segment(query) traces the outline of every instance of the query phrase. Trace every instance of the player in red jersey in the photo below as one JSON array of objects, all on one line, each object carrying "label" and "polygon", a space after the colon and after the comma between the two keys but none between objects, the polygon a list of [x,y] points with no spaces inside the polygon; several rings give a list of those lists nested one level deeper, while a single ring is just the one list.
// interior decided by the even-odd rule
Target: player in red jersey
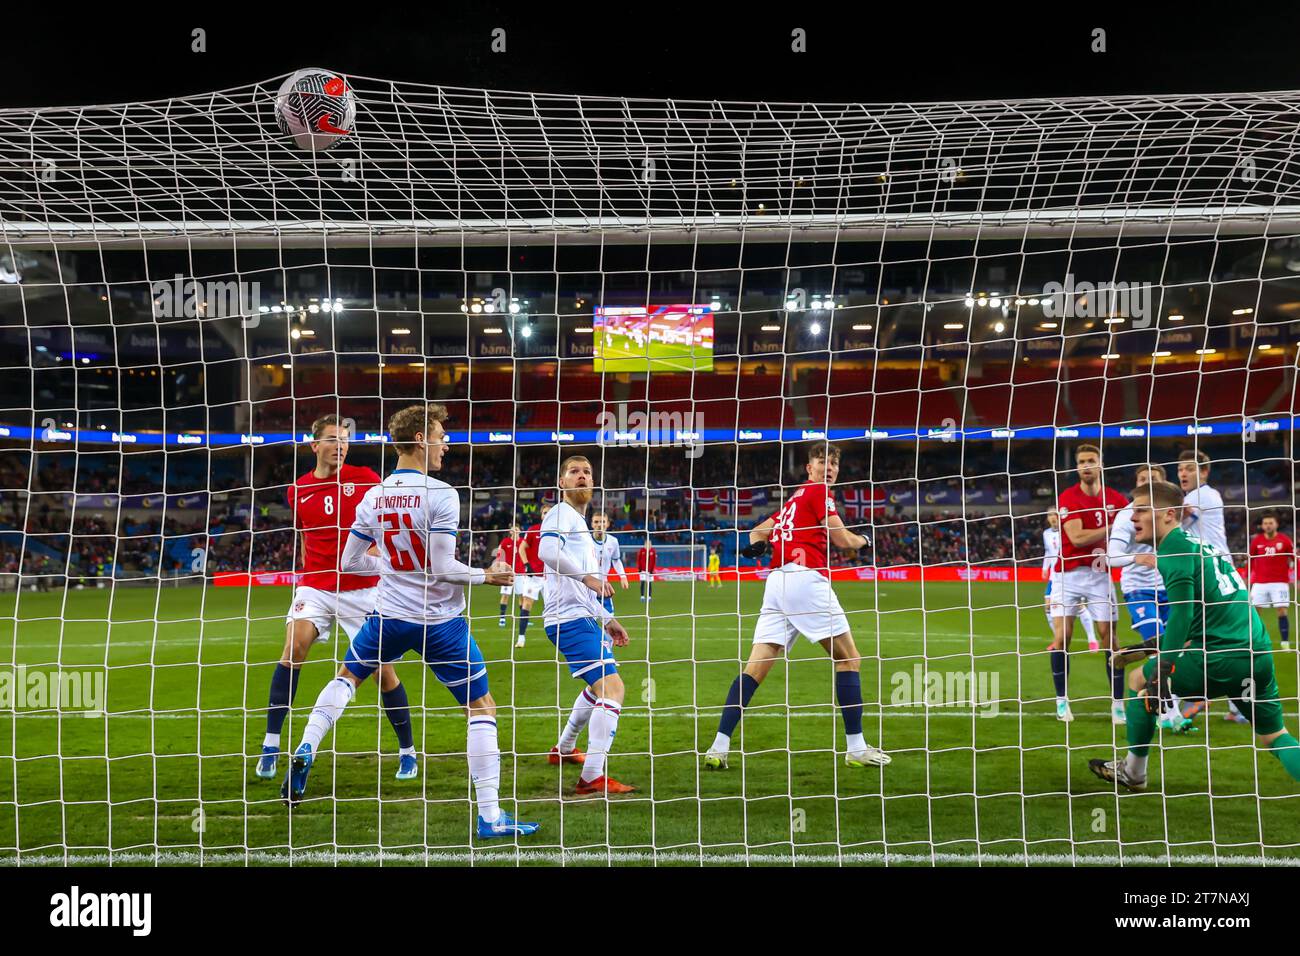
[{"label": "player in red jersey", "polygon": [[1118,615],[1113,583],[1106,555],[1111,524],[1118,513],[1128,505],[1128,499],[1118,491],[1104,486],[1100,448],[1084,443],[1075,450],[1076,468],[1079,482],[1063,491],[1057,500],[1061,527],[1061,553],[1051,607],[1054,626],[1054,637],[1048,648],[1057,701],[1057,719],[1067,722],[1073,720],[1067,694],[1068,651],[1075,618],[1086,608],[1093,622],[1097,639],[1105,651],[1104,662],[1112,690],[1112,723],[1119,725],[1125,724],[1123,668],[1112,667],[1111,656],[1118,648],[1114,625]]},{"label": "player in red jersey", "polygon": [[731,738],[744,709],[778,657],[790,648],[799,633],[825,649],[834,663],[836,699],[844,722],[847,740],[846,763],[851,767],[884,766],[892,760],[886,753],[866,743],[862,731],[862,698],[859,656],[845,615],[829,582],[828,542],[844,550],[856,551],[868,545],[867,539],[847,528],[838,513],[831,488],[838,476],[841,454],[838,446],[821,440],[810,447],[806,467],[808,482],[794,490],[781,509],[749,532],[749,546],[740,552],[746,557],[759,557],[772,550],[771,570],[766,580],[763,600],[748,662],[729,690],[715,740],[703,758],[708,769],[726,769]]},{"label": "player in red jersey", "polygon": [[1252,538],[1249,549],[1248,575],[1252,605],[1257,608],[1276,607],[1282,650],[1290,649],[1288,611],[1291,601],[1290,583],[1295,559],[1295,547],[1290,538],[1278,532],[1278,520],[1272,513],[1264,515],[1261,521],[1261,533]]},{"label": "player in red jersey", "polygon": [[657,566],[657,554],[647,533],[644,545],[636,553],[636,566],[640,583],[640,598],[643,602],[651,600],[652,595],[653,576]]},{"label": "player in red jersey", "polygon": [[[288,489],[287,499],[294,516],[294,526],[301,536],[302,566],[287,617],[287,635],[282,656],[272,676],[264,741],[255,774],[263,780],[276,777],[282,727],[296,693],[300,670],[313,645],[331,637],[336,622],[352,639],[375,607],[377,577],[339,573],[339,559],[355,517],[356,506],[370,487],[380,483],[380,477],[370,468],[345,464],[350,434],[338,415],[326,415],[313,422],[311,446],[317,465]],[[377,673],[384,709],[397,735],[400,744],[398,780],[414,779],[418,773],[407,694],[391,665],[386,665]]]},{"label": "player in red jersey", "polygon": [[494,554],[494,563],[508,565],[515,575],[514,584],[500,587],[500,604],[499,627],[506,627],[510,594],[520,594],[522,598],[521,582],[523,577],[528,574],[527,554],[528,550],[521,536],[521,530],[516,523],[509,528],[509,534],[503,537]]},{"label": "player in red jersey", "polygon": [[515,577],[514,589],[519,598],[520,617],[516,647],[521,648],[525,646],[526,634],[531,610],[536,600],[542,593],[545,571],[545,566],[540,556],[541,519],[543,521],[553,506],[548,503],[541,506],[539,522],[529,527],[524,536],[525,560],[527,564],[527,574]]}]

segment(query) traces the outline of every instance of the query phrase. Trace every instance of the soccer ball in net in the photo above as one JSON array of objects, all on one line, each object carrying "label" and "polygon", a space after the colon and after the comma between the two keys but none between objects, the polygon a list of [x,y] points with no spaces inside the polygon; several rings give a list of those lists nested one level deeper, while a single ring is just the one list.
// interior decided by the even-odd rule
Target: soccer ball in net
[{"label": "soccer ball in net", "polygon": [[328,70],[308,67],[295,73],[281,86],[276,99],[276,116],[281,132],[292,137],[299,148],[313,152],[327,150],[352,131],[356,115],[355,95],[343,77]]}]

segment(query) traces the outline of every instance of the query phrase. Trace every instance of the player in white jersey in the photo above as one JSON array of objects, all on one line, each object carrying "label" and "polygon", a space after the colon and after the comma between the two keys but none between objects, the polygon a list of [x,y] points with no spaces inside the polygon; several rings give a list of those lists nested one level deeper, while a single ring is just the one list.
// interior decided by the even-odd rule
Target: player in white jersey
[{"label": "player in white jersey", "polygon": [[[1118,513],[1112,525],[1107,547],[1109,566],[1121,568],[1120,589],[1130,616],[1131,625],[1144,641],[1156,646],[1167,622],[1168,603],[1163,581],[1155,565],[1155,552],[1151,544],[1137,542],[1133,516],[1133,506],[1129,505]],[[1192,720],[1183,717],[1176,697],[1170,695],[1159,721],[1160,726],[1175,733],[1185,733],[1196,729]],[[1166,472],[1160,465],[1141,465],[1135,473],[1135,488],[1141,490],[1153,481],[1166,482]]]},{"label": "player in white jersey", "polygon": [[[1233,556],[1227,541],[1224,505],[1221,494],[1209,485],[1210,459],[1204,451],[1188,449],[1179,454],[1178,471],[1179,483],[1184,493],[1184,515],[1182,526],[1188,532],[1224,555]],[[1189,701],[1182,711],[1184,716],[1192,717],[1208,706],[1208,700]],[[1249,723],[1230,698],[1225,719],[1238,723]]]},{"label": "player in white jersey", "polygon": [[[1059,584],[1056,570],[1061,552],[1061,534],[1059,524],[1059,511],[1054,507],[1048,511],[1049,526],[1043,533],[1044,559],[1042,569],[1042,577],[1047,583],[1044,602],[1045,612],[1050,629],[1055,633],[1052,609],[1052,596]],[[1089,650],[1096,652],[1100,646],[1095,633],[1093,620],[1088,611],[1088,607],[1084,605],[1079,610],[1078,619],[1086,634]]]},{"label": "player in white jersey", "polygon": [[1184,492],[1184,516],[1182,526],[1187,531],[1226,555],[1231,555],[1227,540],[1223,499],[1219,492],[1208,484],[1210,468],[1209,459],[1205,452],[1188,450],[1180,454],[1178,468],[1179,482]]},{"label": "player in white jersey", "polygon": [[[582,762],[583,768],[575,790],[577,794],[621,794],[637,789],[609,777],[605,762],[616,731],[625,692],[611,648],[628,644],[628,634],[601,601],[613,593],[606,577],[600,575],[601,562],[585,516],[593,494],[594,481],[590,461],[582,456],[571,456],[562,461],[558,483],[564,498],[544,519],[541,532],[540,554],[545,566],[544,599],[544,630],[566,662],[573,676],[588,683],[576,699],[563,732],[547,758],[553,764]],[[578,734],[588,725],[588,753],[582,756],[575,746]]]},{"label": "player in white jersey", "polygon": [[[629,586],[628,576],[621,555],[621,547],[618,539],[608,532],[609,518],[605,512],[599,511],[592,514],[590,521],[593,539],[598,549],[599,567],[598,575],[602,581],[606,581],[612,569],[619,575],[622,587],[625,591]],[[612,594],[601,599],[606,610],[614,614]]]},{"label": "player in white jersey", "polygon": [[[507,569],[482,570],[463,565],[455,557],[461,502],[454,488],[427,473],[439,470],[446,450],[444,405],[419,403],[395,413],[389,421],[390,442],[399,455],[396,469],[379,485],[368,491],[358,506],[340,568],[346,572],[380,575],[375,610],[349,645],[341,670],[319,695],[281,791],[291,807],[302,800],[317,749],[363,681],[382,665],[398,661],[408,650],[416,650],[468,714],[467,755],[478,807],[477,834],[482,838],[531,835],[539,824],[516,822],[499,804],[500,759],[494,701],[489,692],[486,665],[466,622],[465,584],[485,584],[499,587],[512,583],[513,572]],[[377,544],[378,556],[366,553]]]}]

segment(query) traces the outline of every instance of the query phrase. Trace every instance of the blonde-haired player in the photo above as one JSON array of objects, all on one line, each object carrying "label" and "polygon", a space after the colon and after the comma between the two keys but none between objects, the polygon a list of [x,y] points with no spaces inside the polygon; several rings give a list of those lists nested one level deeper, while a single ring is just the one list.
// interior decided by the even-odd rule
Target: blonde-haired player
[{"label": "blonde-haired player", "polygon": [[[455,555],[461,509],[456,489],[429,474],[440,470],[446,450],[445,406],[419,403],[396,412],[389,420],[390,443],[398,452],[397,468],[378,486],[371,489],[358,506],[340,567],[346,571],[379,576],[377,607],[353,639],[338,674],[320,693],[281,790],[290,807],[303,800],[317,750],[363,681],[383,664],[391,664],[413,649],[458,702],[467,716],[467,757],[478,809],[476,832],[480,838],[523,837],[536,832],[538,824],[515,821],[499,804],[500,760],[495,703],[490,693],[484,657],[467,627],[465,585],[503,586],[512,582],[513,573],[507,568],[476,569],[460,563]],[[368,553],[377,545],[378,556]]]}]

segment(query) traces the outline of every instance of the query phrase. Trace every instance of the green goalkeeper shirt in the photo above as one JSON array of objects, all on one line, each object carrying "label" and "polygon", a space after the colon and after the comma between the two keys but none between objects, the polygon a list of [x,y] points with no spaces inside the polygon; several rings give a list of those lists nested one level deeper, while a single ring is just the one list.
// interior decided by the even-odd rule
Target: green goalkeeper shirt
[{"label": "green goalkeeper shirt", "polygon": [[1271,649],[1271,643],[1261,620],[1249,601],[1248,588],[1229,557],[1180,527],[1167,533],[1157,549],[1158,570],[1164,582],[1170,607],[1168,621],[1160,643],[1161,650],[1178,650],[1186,646],[1212,651],[1250,648]]}]

